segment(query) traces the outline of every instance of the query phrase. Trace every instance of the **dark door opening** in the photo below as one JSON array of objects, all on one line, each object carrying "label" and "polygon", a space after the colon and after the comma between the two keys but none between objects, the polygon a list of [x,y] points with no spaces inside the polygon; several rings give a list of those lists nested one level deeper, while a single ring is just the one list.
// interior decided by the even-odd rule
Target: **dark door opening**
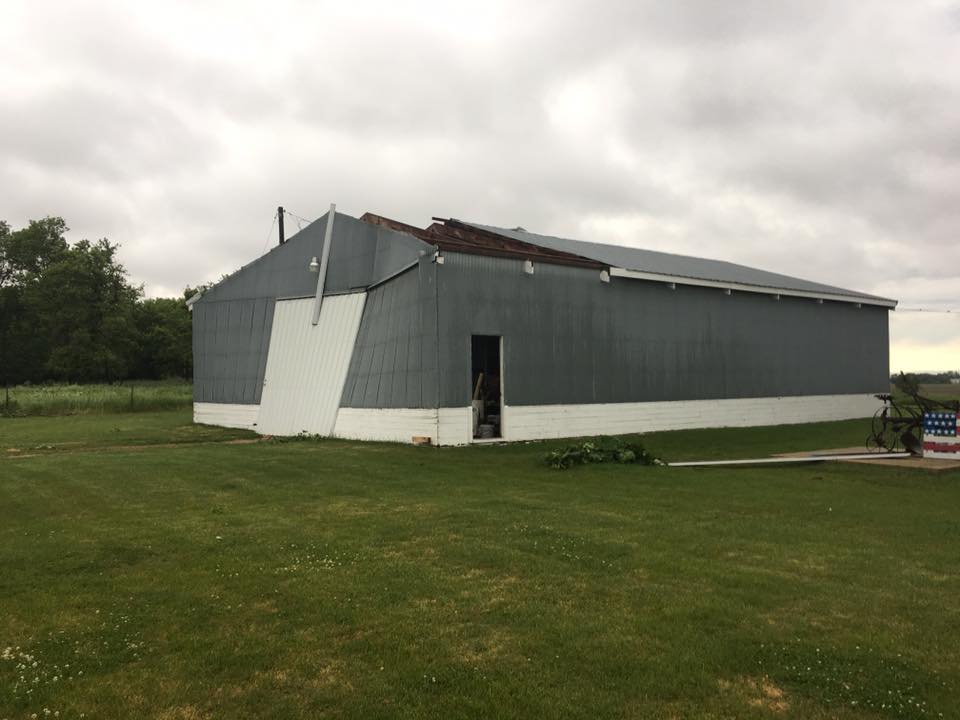
[{"label": "dark door opening", "polygon": [[473,335],[471,339],[471,358],[472,366],[470,391],[473,416],[473,436],[477,439],[501,438],[502,394],[501,336]]}]

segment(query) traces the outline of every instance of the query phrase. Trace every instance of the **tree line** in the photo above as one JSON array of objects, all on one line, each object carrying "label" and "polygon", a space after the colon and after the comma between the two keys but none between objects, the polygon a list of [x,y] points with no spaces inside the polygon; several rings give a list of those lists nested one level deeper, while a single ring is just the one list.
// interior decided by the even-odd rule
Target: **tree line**
[{"label": "tree line", "polygon": [[117,257],[118,246],[103,238],[94,242],[84,239],[71,245],[64,237],[69,228],[61,217],[48,217],[13,231],[7,222],[0,220],[0,380],[5,385],[52,380],[72,382],[113,382],[129,379],[191,378],[192,371],[191,318],[183,300],[195,291],[186,289],[182,298],[144,298],[142,286],[133,286]]},{"label": "tree line", "polygon": [[[960,378],[960,371],[932,372],[922,372],[906,373],[906,376],[916,383],[931,384],[936,384],[951,383]],[[891,374],[891,382],[896,384],[900,378],[905,373]]]}]

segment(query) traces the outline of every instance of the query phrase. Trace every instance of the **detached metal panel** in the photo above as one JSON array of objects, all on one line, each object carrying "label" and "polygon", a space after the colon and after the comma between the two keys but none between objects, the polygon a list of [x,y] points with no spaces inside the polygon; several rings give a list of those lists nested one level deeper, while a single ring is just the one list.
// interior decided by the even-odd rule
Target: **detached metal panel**
[{"label": "detached metal panel", "polygon": [[332,435],[340,401],[364,306],[365,292],[325,297],[323,301],[319,322],[315,327],[312,322],[314,299],[277,301],[268,357],[257,429],[262,434],[295,435],[301,433]]},{"label": "detached metal panel", "polygon": [[456,407],[470,404],[470,334],[502,335],[504,399],[506,405],[584,404],[873,393],[884,391],[888,384],[888,312],[885,308],[784,297],[780,301],[768,296],[681,285],[674,290],[664,283],[618,278],[604,284],[595,270],[537,264],[532,275],[524,274],[522,261],[445,253],[445,263],[437,268],[439,295],[440,406]]},{"label": "detached metal panel", "polygon": [[434,366],[436,350],[435,323],[424,323],[424,314],[435,313],[435,302],[425,308],[422,297],[424,281],[421,271],[433,276],[433,266],[428,263],[424,266],[416,267],[368,291],[368,296],[342,399],[342,406],[353,408],[414,408],[435,407],[435,377]]}]

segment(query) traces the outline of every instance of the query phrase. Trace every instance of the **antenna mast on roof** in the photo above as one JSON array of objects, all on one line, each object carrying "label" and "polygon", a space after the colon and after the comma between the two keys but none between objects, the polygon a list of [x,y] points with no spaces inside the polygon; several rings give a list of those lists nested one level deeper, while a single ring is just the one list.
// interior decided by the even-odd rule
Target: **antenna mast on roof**
[{"label": "antenna mast on roof", "polygon": [[278,206],[277,211],[278,226],[279,238],[279,245],[285,244],[284,221],[284,210],[282,206]]}]

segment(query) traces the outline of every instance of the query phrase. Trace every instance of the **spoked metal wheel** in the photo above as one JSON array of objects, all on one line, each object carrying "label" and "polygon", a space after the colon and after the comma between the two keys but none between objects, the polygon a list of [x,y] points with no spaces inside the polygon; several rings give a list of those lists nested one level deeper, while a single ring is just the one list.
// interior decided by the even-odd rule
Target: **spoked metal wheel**
[{"label": "spoked metal wheel", "polygon": [[909,425],[913,422],[913,418],[894,405],[888,405],[878,410],[873,417],[870,436],[866,439],[868,449],[883,452],[896,452],[904,449],[901,437]]}]

